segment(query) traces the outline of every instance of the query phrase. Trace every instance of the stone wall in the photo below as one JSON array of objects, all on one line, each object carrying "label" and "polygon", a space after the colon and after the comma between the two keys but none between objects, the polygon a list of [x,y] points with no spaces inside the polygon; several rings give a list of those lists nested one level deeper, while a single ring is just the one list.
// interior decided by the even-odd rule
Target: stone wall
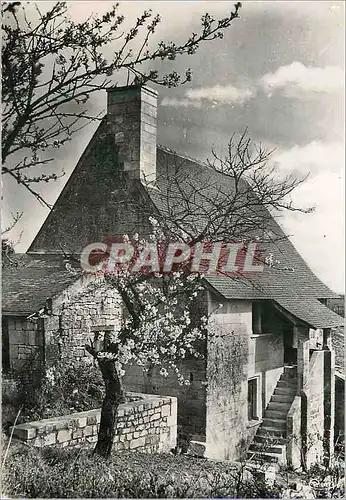
[{"label": "stone wall", "polygon": [[[210,297],[210,312],[214,311],[211,326],[208,347],[207,373],[208,377],[207,410],[206,455],[212,458],[233,460],[241,458],[252,440],[260,422],[264,411],[272,395],[276,385],[283,371],[284,361],[284,347],[283,336],[279,323],[268,324],[273,333],[265,333],[253,334],[252,327],[252,302],[244,300],[234,300],[222,302],[222,307],[218,308],[219,301]],[[248,421],[248,380],[254,377],[258,379],[257,408],[258,420]]]},{"label": "stone wall", "polygon": [[[189,383],[189,385],[180,385],[175,372],[167,367],[168,376],[164,377],[159,373],[160,367],[154,367],[146,374],[139,365],[127,366],[125,374],[123,378],[123,382],[126,389],[131,391],[172,396],[176,397],[178,401],[178,425],[180,429],[180,433],[186,437],[200,441],[205,439],[206,421],[206,392],[207,388],[206,367],[206,359],[197,359],[192,356],[189,356],[177,362],[180,372]],[[191,314],[192,325],[203,316],[207,315],[207,293],[202,293],[194,302],[193,310]],[[201,351],[205,351],[206,348],[205,343],[199,347]]]},{"label": "stone wall", "polygon": [[123,383],[127,390],[139,392],[145,392],[173,396],[177,398],[178,402],[178,424],[186,435],[195,438],[196,436],[205,436],[206,414],[206,365],[205,360],[199,360],[192,358],[181,360],[178,364],[180,371],[183,375],[190,383],[189,385],[179,385],[176,374],[173,371],[168,369],[168,376],[164,377],[160,375],[158,367],[154,367],[149,374],[144,372],[142,368],[136,365],[126,367],[126,372],[123,378]]},{"label": "stone wall", "polygon": [[324,351],[313,351],[309,363],[307,411],[307,432],[306,455],[306,462],[308,467],[315,462],[320,462],[323,457],[324,422]]},{"label": "stone wall", "polygon": [[256,375],[260,375],[262,388],[261,401],[263,411],[269,402],[278,381],[283,372],[284,360],[284,352],[283,333],[279,331],[274,334],[262,334],[252,335],[250,339],[249,350],[248,373],[248,377],[252,377]]},{"label": "stone wall", "polygon": [[[209,326],[209,332],[207,362],[207,376],[208,380],[207,403],[206,448],[206,457],[211,458],[231,460],[239,458],[246,448],[249,429],[247,427],[247,388],[249,344],[252,322],[252,308],[251,301],[235,300],[223,304],[223,307],[217,310]],[[210,297],[210,312],[215,310],[218,303]]]},{"label": "stone wall", "polygon": [[[144,395],[132,394],[133,397],[139,397],[143,398],[119,406],[114,449],[120,451],[129,449],[154,453],[163,452],[168,452],[176,446],[177,434],[177,403],[176,398],[151,395]],[[35,447],[57,446],[55,447],[77,446],[86,443],[96,443],[101,413],[100,409],[87,411],[18,425],[14,429],[13,438]]]},{"label": "stone wall", "polygon": [[4,318],[7,322],[9,345],[9,352],[10,370],[17,370],[22,367],[37,354],[41,354],[43,347],[43,333],[40,327],[40,322],[33,322],[21,317],[9,317]]},{"label": "stone wall", "polygon": [[287,434],[288,442],[286,448],[287,464],[294,469],[299,469],[301,466],[301,453],[302,449],[301,434],[301,397],[296,395],[287,415]]},{"label": "stone wall", "polygon": [[48,365],[55,360],[60,350],[64,358],[71,357],[78,359],[91,356],[85,351],[84,346],[93,335],[91,328],[97,325],[113,325],[120,326],[122,315],[122,303],[117,291],[107,286],[102,277],[95,278],[89,275],[85,275],[53,300],[53,315],[45,318],[45,354]]},{"label": "stone wall", "polygon": [[[148,220],[148,216],[153,210],[143,186],[136,180],[128,180],[129,175],[124,176],[124,160],[115,136],[105,119],[100,125],[79,161],[55,204],[30,247],[28,252],[53,251],[60,252],[62,246],[70,252],[80,253],[89,243],[108,241],[113,238],[137,232],[144,237],[152,232]],[[140,155],[138,150],[135,154]]]}]

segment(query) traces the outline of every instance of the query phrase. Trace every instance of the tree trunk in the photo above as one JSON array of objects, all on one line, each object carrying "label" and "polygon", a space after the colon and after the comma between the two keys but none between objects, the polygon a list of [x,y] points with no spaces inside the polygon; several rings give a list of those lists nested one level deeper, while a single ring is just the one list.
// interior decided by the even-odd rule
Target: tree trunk
[{"label": "tree trunk", "polygon": [[110,456],[114,439],[116,428],[117,413],[119,404],[125,402],[125,398],[121,381],[116,370],[114,360],[105,358],[99,358],[98,362],[105,385],[105,395],[102,407],[100,425],[98,436],[98,440],[93,453],[101,456],[107,458]]}]

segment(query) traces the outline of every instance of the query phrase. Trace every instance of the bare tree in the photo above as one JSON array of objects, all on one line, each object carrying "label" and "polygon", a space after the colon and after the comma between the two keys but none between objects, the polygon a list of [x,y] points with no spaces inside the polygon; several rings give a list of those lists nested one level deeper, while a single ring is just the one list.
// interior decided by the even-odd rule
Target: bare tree
[{"label": "bare tree", "polygon": [[23,233],[21,232],[16,242],[12,241],[9,237],[9,234],[24,214],[22,212],[18,212],[14,213],[12,211],[11,216],[12,220],[5,228],[1,230],[2,250],[2,267],[8,264],[12,265],[16,265],[16,262],[9,257],[15,252],[15,247],[19,242]]},{"label": "bare tree", "polygon": [[[187,165],[188,160],[172,154],[168,154],[167,165],[160,165],[157,187],[147,187],[147,192],[152,197],[153,205],[131,198],[126,201],[133,208],[138,203],[137,209],[146,214],[152,232],[147,239],[141,239],[137,234],[125,235],[123,240],[144,249],[150,240],[166,248],[169,242],[180,242],[191,248],[197,243],[208,244],[241,241],[244,248],[254,239],[274,242],[283,237],[274,222],[271,214],[283,210],[294,210],[309,211],[295,206],[290,198],[292,191],[304,180],[291,176],[278,178],[269,163],[271,152],[261,147],[253,147],[246,131],[238,139],[234,137],[230,140],[227,157],[221,158],[214,152],[213,160],[203,167],[195,163]],[[197,307],[195,299],[203,287],[202,270],[191,274],[188,261],[177,265],[171,275],[167,276],[160,267],[159,271],[147,273],[141,268],[133,272],[132,261],[121,267],[109,268],[110,248],[100,256],[100,270],[104,273],[109,286],[117,291],[128,313],[119,332],[104,332],[102,340],[85,346],[86,350],[97,360],[105,382],[106,392],[103,407],[98,441],[95,452],[105,456],[110,455],[115,429],[117,408],[124,398],[121,379],[128,362],[134,362],[147,370],[154,366],[160,366],[164,375],[173,370],[182,384],[187,383],[178,368],[178,363],[187,355],[203,358],[206,327],[209,320],[204,310],[197,319],[191,314]],[[111,141],[115,138],[106,135],[97,145],[102,154],[103,166],[113,162],[113,148],[108,148],[110,158],[105,155],[102,140]],[[261,264],[265,264],[264,256],[258,255]],[[212,335],[209,323],[208,338]],[[143,228],[134,228],[140,233]],[[160,208],[156,210],[155,201]]]},{"label": "bare tree", "polygon": [[[194,55],[201,42],[219,39],[238,16],[241,3],[237,3],[230,15],[222,19],[215,19],[208,14],[203,15],[200,31],[179,44],[162,41],[150,49],[150,43],[161,19],[146,10],[129,31],[120,31],[124,20],[116,5],[106,14],[77,23],[67,17],[68,9],[64,3],[57,3],[45,14],[36,6],[36,22],[27,17],[26,9],[17,3],[5,6],[3,13],[3,141],[2,146],[3,170],[44,204],[49,206],[32,185],[57,179],[57,172],[33,174],[35,167],[44,167],[54,159],[45,155],[47,151],[63,146],[82,126],[100,118],[89,114],[86,103],[94,92],[116,85],[116,77],[123,71],[128,72],[129,84],[151,82],[171,88],[191,80],[191,72],[162,74],[156,69],[144,69],[164,60],[174,60],[178,55]],[[303,181],[289,176],[280,181],[268,167],[270,152],[261,147],[253,148],[246,132],[237,143],[232,137],[225,159],[215,155],[206,168],[186,174],[182,159],[175,157],[175,176],[171,175],[171,164],[162,175],[170,175],[170,182],[158,192],[163,209],[158,212],[153,205],[151,215],[155,215],[156,225],[152,222],[153,235],[161,241],[180,241],[192,246],[199,242],[226,242],[240,239],[245,243],[255,237],[274,239],[279,236],[270,227],[270,211],[298,210],[289,199],[291,192]],[[100,343],[85,346],[89,353],[98,361],[105,383],[106,391],[96,452],[107,457],[111,451],[118,406],[123,399],[121,380],[123,369],[130,360],[147,368],[150,364],[160,366],[164,376],[169,368],[175,371],[181,383],[186,383],[176,363],[187,355],[201,357],[207,317],[197,322],[192,321],[191,306],[201,287],[201,275],[191,277],[181,265],[173,276],[167,277],[158,273],[154,276],[128,272],[107,276],[108,285],[117,290],[129,313],[119,332],[104,332]],[[106,47],[112,47],[112,57],[108,60],[103,53]],[[222,185],[216,178],[216,174],[224,176]],[[11,161],[20,153],[18,163]]]},{"label": "bare tree", "polygon": [[[118,76],[127,71],[129,84],[151,82],[168,87],[175,87],[191,80],[190,68],[182,75],[175,71],[165,74],[149,67],[163,60],[173,61],[177,56],[194,54],[202,42],[211,41],[221,37],[239,15],[240,3],[235,4],[233,11],[225,18],[217,19],[208,14],[203,15],[200,30],[179,43],[161,41],[152,47],[152,39],[161,21],[161,17],[146,9],[129,30],[122,30],[124,19],[117,3],[107,12],[99,16],[92,16],[78,24],[70,18],[67,5],[63,2],[57,2],[45,13],[41,12],[39,5],[35,5],[36,15],[34,20],[28,15],[26,4],[16,2],[2,4],[3,25],[2,54],[2,151],[3,173],[10,176],[46,206],[46,202],[34,187],[38,183],[57,179],[58,173],[35,172],[34,167],[44,167],[54,159],[46,153],[62,146],[79,130],[87,124],[100,118],[89,113],[86,104],[93,93],[117,85]],[[108,60],[104,50],[109,48],[112,54]]]}]

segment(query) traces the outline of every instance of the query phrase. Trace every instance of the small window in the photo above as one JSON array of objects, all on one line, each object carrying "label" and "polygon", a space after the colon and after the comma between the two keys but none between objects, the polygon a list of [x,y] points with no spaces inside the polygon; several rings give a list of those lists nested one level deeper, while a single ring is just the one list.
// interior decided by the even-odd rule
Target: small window
[{"label": "small window", "polygon": [[262,318],[261,303],[259,302],[253,302],[252,305],[252,333],[254,334],[258,334],[262,333]]},{"label": "small window", "polygon": [[258,419],[258,381],[257,377],[252,379],[248,380],[248,419],[249,421]]}]

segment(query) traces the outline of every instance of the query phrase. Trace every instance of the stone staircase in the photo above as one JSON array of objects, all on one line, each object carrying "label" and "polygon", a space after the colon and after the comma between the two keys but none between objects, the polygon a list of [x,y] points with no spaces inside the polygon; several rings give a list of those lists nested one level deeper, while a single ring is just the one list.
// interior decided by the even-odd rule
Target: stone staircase
[{"label": "stone staircase", "polygon": [[279,380],[268,405],[264,413],[263,421],[258,429],[253,441],[248,450],[247,457],[250,461],[254,463],[273,462],[282,464],[286,464],[286,449],[287,435],[286,426],[287,414],[291,406],[297,391],[297,375],[296,366],[285,366],[284,371]]}]

